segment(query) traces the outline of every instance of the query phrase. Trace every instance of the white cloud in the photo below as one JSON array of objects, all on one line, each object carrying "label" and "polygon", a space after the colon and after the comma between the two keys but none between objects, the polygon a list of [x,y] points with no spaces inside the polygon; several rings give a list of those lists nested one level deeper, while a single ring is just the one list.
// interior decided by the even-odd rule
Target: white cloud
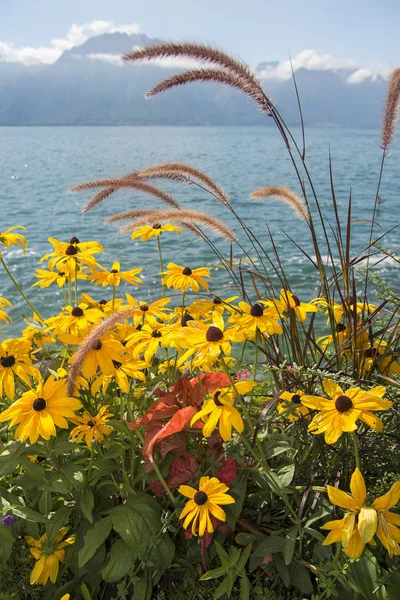
[{"label": "white cloud", "polygon": [[376,81],[379,77],[383,77],[384,79],[388,79],[391,73],[391,69],[390,69],[381,63],[374,63],[368,68],[362,68],[355,71],[348,77],[347,82],[351,84],[358,84],[368,80]]},{"label": "white cloud", "polygon": [[315,50],[309,49],[301,52],[294,57],[291,62],[288,60],[279,62],[276,66],[269,66],[256,74],[262,79],[266,79],[275,78],[285,80],[289,80],[292,74],[291,65],[295,71],[301,68],[326,71],[334,71],[340,69],[355,69],[356,65],[355,61],[350,59],[341,59],[328,54],[322,55],[318,54]]},{"label": "white cloud", "polygon": [[65,37],[60,39],[52,39],[50,46],[34,47],[26,46],[22,47],[18,47],[11,43],[5,42],[0,42],[0,62],[18,62],[26,65],[45,64],[50,64],[56,61],[64,51],[83,44],[89,37],[106,33],[115,33],[117,32],[131,34],[139,33],[141,30],[140,25],[135,24],[116,25],[110,21],[93,20],[92,22],[80,25],[74,24],[70,27]]},{"label": "white cloud", "polygon": [[122,67],[123,65],[123,61],[121,57],[122,56],[118,54],[96,53],[89,53],[89,54],[85,56],[91,60],[95,60],[113,64],[113,65]]}]

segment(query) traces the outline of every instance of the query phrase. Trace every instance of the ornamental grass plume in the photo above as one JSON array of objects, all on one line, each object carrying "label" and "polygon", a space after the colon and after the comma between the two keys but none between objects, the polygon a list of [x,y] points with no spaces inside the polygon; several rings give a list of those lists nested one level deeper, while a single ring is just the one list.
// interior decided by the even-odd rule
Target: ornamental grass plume
[{"label": "ornamental grass plume", "polygon": [[281,186],[270,186],[254,190],[250,195],[251,200],[272,199],[277,198],[289,206],[301,220],[309,222],[309,211],[308,207],[303,200],[298,197],[293,191]]},{"label": "ornamental grass plume", "polygon": [[395,133],[396,126],[400,103],[400,68],[396,68],[393,72],[390,79],[385,108],[382,134],[381,147],[385,152],[387,152],[392,141]]}]

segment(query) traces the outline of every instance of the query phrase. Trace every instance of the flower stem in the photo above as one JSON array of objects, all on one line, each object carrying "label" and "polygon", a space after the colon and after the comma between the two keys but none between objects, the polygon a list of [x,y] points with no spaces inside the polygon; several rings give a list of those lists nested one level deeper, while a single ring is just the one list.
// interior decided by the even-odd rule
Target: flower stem
[{"label": "flower stem", "polygon": [[10,279],[18,291],[21,296],[37,317],[43,322],[44,322],[44,320],[40,314],[34,307],[30,301],[28,299],[15,279],[8,268],[0,252],[0,260],[4,268]]},{"label": "flower stem", "polygon": [[358,446],[358,442],[357,435],[355,431],[354,430],[351,434],[353,442],[355,459],[356,467],[358,467],[360,470],[360,462]]},{"label": "flower stem", "polygon": [[116,287],[114,284],[112,294],[112,312],[114,312],[115,299],[116,293]]},{"label": "flower stem", "polygon": [[171,490],[168,485],[163,476],[153,456],[152,455],[153,460],[152,465],[156,473],[159,480],[163,486],[169,497],[174,505],[175,505],[176,502]]},{"label": "flower stem", "polygon": [[162,296],[165,296],[165,293],[163,281],[163,277],[161,273],[163,272],[163,263],[161,246],[160,235],[157,238],[158,248],[160,264],[160,272],[161,280],[162,292]]}]

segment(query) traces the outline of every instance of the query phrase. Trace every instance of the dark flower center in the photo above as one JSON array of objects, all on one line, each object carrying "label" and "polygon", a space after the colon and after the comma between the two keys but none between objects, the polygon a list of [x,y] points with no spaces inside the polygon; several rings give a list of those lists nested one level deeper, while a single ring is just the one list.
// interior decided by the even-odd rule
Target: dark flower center
[{"label": "dark flower center", "polygon": [[112,269],[110,272],[110,273],[114,274],[120,272],[116,269]]},{"label": "dark flower center", "polygon": [[213,399],[216,406],[221,406],[223,405],[221,401],[220,403],[219,397],[221,393],[222,392],[218,391],[214,394],[214,398]]},{"label": "dark flower center", "polygon": [[378,352],[378,349],[375,347],[370,347],[372,348],[368,348],[365,352],[365,357],[370,358],[372,358],[376,356]]},{"label": "dark flower center", "polygon": [[71,245],[79,243],[81,241],[75,236],[73,236],[70,240],[70,242],[69,242]]},{"label": "dark flower center", "polygon": [[342,332],[346,330],[346,325],[342,324],[343,323],[338,323],[336,326],[336,332],[338,333]]},{"label": "dark flower center", "polygon": [[301,398],[299,394],[294,394],[291,399],[291,402],[296,404],[300,404],[301,402]]},{"label": "dark flower center", "polygon": [[193,499],[195,503],[199,506],[203,505],[207,502],[208,498],[207,494],[206,493],[202,491],[197,491],[193,498]]},{"label": "dark flower center", "polygon": [[161,337],[161,333],[158,331],[153,331],[151,335],[154,338],[159,338]]},{"label": "dark flower center", "polygon": [[297,296],[293,295],[292,294],[292,298],[295,303],[295,306],[300,306],[301,302],[299,298]]},{"label": "dark flower center", "polygon": [[187,312],[182,316],[181,321],[181,327],[186,327],[188,322],[192,320],[194,320],[192,316]]},{"label": "dark flower center", "polygon": [[223,338],[223,333],[220,328],[219,328],[215,326],[211,326],[207,329],[206,336],[206,340],[209,342],[218,342],[222,340]]},{"label": "dark flower center", "polygon": [[102,344],[101,340],[98,340],[93,346],[93,350],[100,350],[102,348]]},{"label": "dark flower center", "polygon": [[33,409],[38,412],[44,410],[46,407],[46,401],[44,398],[38,397],[40,398],[36,398],[33,403]]},{"label": "dark flower center", "polygon": [[147,305],[141,305],[140,308],[141,311],[146,312],[150,309],[149,308]]},{"label": "dark flower center", "polygon": [[95,425],[95,424],[91,419],[89,422],[88,420],[87,426],[92,427],[96,426]]},{"label": "dark flower center", "polygon": [[338,412],[343,413],[349,410],[353,407],[353,404],[352,399],[345,395],[339,395],[335,402],[335,407]]},{"label": "dark flower center", "polygon": [[8,356],[6,356],[1,358],[0,360],[0,364],[4,367],[7,368],[12,367],[15,363],[16,361],[14,356],[12,355]]},{"label": "dark flower center", "polygon": [[114,360],[112,360],[113,364],[116,369],[119,369],[122,365],[122,363],[118,361]]},{"label": "dark flower center", "polygon": [[155,223],[157,224],[153,224],[153,229],[161,229],[161,224],[159,223]]},{"label": "dark flower center", "polygon": [[60,271],[59,273],[58,271],[58,276],[61,277],[63,277],[65,274],[65,272]]},{"label": "dark flower center", "polygon": [[349,296],[344,299],[344,303],[351,305],[355,303],[355,301],[354,297],[350,296]]},{"label": "dark flower center", "polygon": [[80,317],[83,316],[84,312],[83,311],[80,307],[74,307],[71,312],[72,316],[76,317]]},{"label": "dark flower center", "polygon": [[254,317],[261,317],[263,314],[263,309],[260,304],[257,303],[252,306],[250,311],[250,315]]},{"label": "dark flower center", "polygon": [[213,301],[213,303],[217,305],[222,304],[222,301],[220,297],[216,296],[215,297]]},{"label": "dark flower center", "polygon": [[108,304],[107,303],[107,301],[105,299],[101,299],[103,300],[100,300],[99,304],[102,305]]},{"label": "dark flower center", "polygon": [[73,256],[77,254],[78,253],[78,249],[73,245],[70,245],[66,248],[65,252],[67,256]]},{"label": "dark flower center", "polygon": [[182,272],[183,275],[187,275],[188,276],[192,275],[192,271],[189,267],[185,267]]}]

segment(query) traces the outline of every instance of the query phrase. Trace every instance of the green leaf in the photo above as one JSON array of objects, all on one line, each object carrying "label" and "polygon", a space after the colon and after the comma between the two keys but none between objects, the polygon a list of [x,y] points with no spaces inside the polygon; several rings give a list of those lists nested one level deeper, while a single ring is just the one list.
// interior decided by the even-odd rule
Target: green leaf
[{"label": "green leaf", "polygon": [[21,313],[21,317],[23,320],[28,326],[32,327],[37,330],[44,331],[46,327],[46,325],[37,321],[31,317],[30,317],[24,313]]},{"label": "green leaf", "polygon": [[72,509],[66,506],[62,506],[55,512],[47,522],[46,527],[47,538],[52,541],[58,533],[61,527],[65,526],[68,522],[69,516]]},{"label": "green leaf", "polygon": [[47,523],[47,518],[34,510],[27,507],[21,506],[12,506],[11,509],[14,515],[18,517],[26,520],[35,522],[40,523]]},{"label": "green leaf", "polygon": [[250,584],[249,580],[246,575],[243,575],[240,581],[240,600],[249,600],[250,598]]},{"label": "green leaf", "polygon": [[236,572],[240,574],[241,572],[244,568],[250,555],[252,548],[252,544],[250,543],[242,552],[239,560],[236,566]]},{"label": "green leaf", "polygon": [[153,586],[152,585],[151,576],[147,570],[146,570],[140,578],[139,580],[135,582],[134,589],[134,595],[131,597],[137,600],[151,600]]},{"label": "green leaf", "polygon": [[52,497],[50,491],[46,491],[41,494],[41,495],[39,499],[38,506],[39,510],[43,515],[47,516],[52,509]]},{"label": "green leaf", "polygon": [[230,559],[228,553],[227,553],[219,542],[215,541],[214,545],[219,558],[223,566],[224,566],[228,564]]},{"label": "green leaf", "polygon": [[10,454],[5,454],[0,456],[0,477],[11,474],[15,470],[19,463],[20,457],[24,454],[25,446],[19,442],[15,442],[5,447],[4,452],[5,450]]},{"label": "green leaf", "polygon": [[228,593],[228,582],[227,578],[222,582],[221,582],[214,592],[214,597],[213,595],[214,600],[217,600]]},{"label": "green leaf", "polygon": [[73,490],[80,492],[84,490],[85,484],[85,469],[79,465],[72,462],[68,462],[63,465],[63,472],[66,477],[71,485]]},{"label": "green leaf", "polygon": [[28,459],[24,458],[20,461],[22,466],[27,475],[35,481],[39,482],[46,481],[45,472],[42,467],[38,464],[33,463]]},{"label": "green leaf", "polygon": [[293,585],[303,593],[310,595],[314,592],[314,588],[311,580],[309,572],[307,568],[301,564],[296,562],[293,569],[291,571],[291,576]]},{"label": "green leaf", "polygon": [[80,588],[82,597],[83,600],[91,600],[91,596],[88,588],[85,583],[82,583]]},{"label": "green leaf", "polygon": [[281,468],[278,473],[278,476],[280,480],[281,484],[283,488],[288,487],[292,481],[295,473],[295,464],[291,464]]},{"label": "green leaf", "polygon": [[273,554],[273,558],[276,569],[278,574],[286,587],[289,587],[290,583],[290,573],[288,568],[285,564],[283,558],[281,554]]},{"label": "green leaf", "polygon": [[106,581],[110,583],[116,582],[125,576],[128,572],[134,566],[137,556],[133,549],[126,545],[123,540],[118,540],[113,545],[111,549],[109,561],[102,571],[102,578]]},{"label": "green leaf", "polygon": [[4,542],[13,544],[15,540],[15,539],[9,527],[5,525],[0,525],[0,539]]},{"label": "green leaf", "polygon": [[82,512],[91,524],[93,522],[93,518],[92,513],[94,506],[94,497],[91,488],[85,488],[81,494],[79,499]]},{"label": "green leaf", "polygon": [[208,571],[203,575],[199,579],[203,581],[211,579],[215,579],[227,574],[229,567],[227,566],[222,566],[215,569]]},{"label": "green leaf", "polygon": [[79,567],[84,566],[94,555],[96,551],[103,543],[107,538],[111,531],[113,523],[111,517],[107,516],[94,524],[92,528],[88,530],[84,537],[84,543],[78,554],[78,563]]},{"label": "green leaf", "polygon": [[118,533],[127,545],[135,550],[140,558],[144,558],[154,537],[161,528],[161,524],[158,515],[152,510],[151,505],[145,506],[137,505],[134,507],[125,503],[125,505],[116,507],[111,510],[111,516],[114,530]]},{"label": "green leaf", "polygon": [[246,546],[250,543],[253,543],[259,541],[260,539],[259,537],[253,534],[247,533],[243,533],[243,532],[237,534],[235,540],[237,544],[242,546]]},{"label": "green leaf", "polygon": [[284,538],[277,536],[270,536],[264,540],[257,545],[254,554],[257,556],[265,557],[270,555],[274,553],[283,552]]},{"label": "green leaf", "polygon": [[298,525],[294,525],[289,531],[284,539],[283,548],[282,552],[285,564],[288,565],[290,564],[293,558],[298,532]]}]

